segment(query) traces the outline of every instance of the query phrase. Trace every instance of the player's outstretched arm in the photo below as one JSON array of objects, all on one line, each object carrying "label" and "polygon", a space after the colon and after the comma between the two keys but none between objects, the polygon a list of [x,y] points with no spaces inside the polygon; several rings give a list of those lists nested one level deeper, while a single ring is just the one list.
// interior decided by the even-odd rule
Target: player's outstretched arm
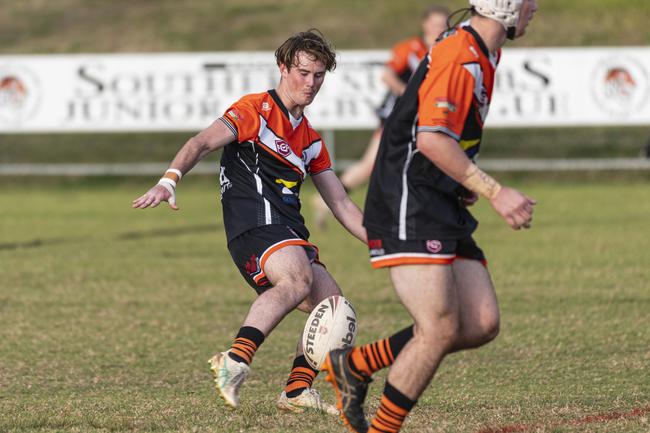
[{"label": "player's outstretched arm", "polygon": [[218,119],[207,128],[189,139],[178,152],[164,175],[157,184],[132,202],[132,207],[142,209],[150,207],[154,208],[163,201],[167,201],[173,210],[179,209],[176,203],[175,191],[178,181],[202,159],[208,154],[223,147],[235,139],[234,133],[222,121]]},{"label": "player's outstretched arm", "polygon": [[517,190],[500,185],[496,180],[481,170],[468,158],[455,140],[445,134],[437,132],[420,132],[417,136],[417,146],[420,151],[439,168],[448,175],[471,191],[488,199],[495,210],[513,229],[530,228],[535,201]]},{"label": "player's outstretched arm", "polygon": [[360,209],[348,196],[342,184],[336,175],[332,170],[326,170],[311,177],[321,196],[339,222],[353,235],[363,242],[367,244],[367,236],[365,228],[363,226],[363,215]]}]

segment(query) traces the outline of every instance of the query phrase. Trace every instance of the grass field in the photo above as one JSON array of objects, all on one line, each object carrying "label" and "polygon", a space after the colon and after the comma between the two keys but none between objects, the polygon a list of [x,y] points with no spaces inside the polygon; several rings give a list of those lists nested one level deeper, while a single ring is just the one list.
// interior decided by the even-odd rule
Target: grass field
[{"label": "grass field", "polygon": [[[227,411],[212,390],[206,359],[228,346],[254,295],[233,266],[225,246],[215,179],[189,176],[179,191],[180,213],[161,208],[149,211],[130,210],[130,200],[150,185],[144,181],[93,180],[27,184],[3,181],[0,223],[0,432],[344,432],[338,420],[316,414],[298,416],[278,414],[273,404],[284,384],[305,316],[294,313],[287,318],[262,346],[253,364],[253,374],[243,390],[241,410]],[[540,201],[533,231],[512,233],[483,203],[476,209],[482,223],[476,236],[487,252],[500,298],[503,316],[501,337],[484,349],[450,356],[408,420],[404,432],[650,432],[650,218],[650,193],[646,183],[603,181],[599,183],[528,181],[517,185]],[[409,322],[389,284],[386,273],[369,270],[365,247],[332,224],[326,232],[314,232],[312,239],[321,247],[322,257],[358,310],[361,343],[390,333]],[[368,408],[376,409],[384,375],[380,375],[371,389]],[[327,399],[333,398],[328,385],[319,377],[317,384]]]}]

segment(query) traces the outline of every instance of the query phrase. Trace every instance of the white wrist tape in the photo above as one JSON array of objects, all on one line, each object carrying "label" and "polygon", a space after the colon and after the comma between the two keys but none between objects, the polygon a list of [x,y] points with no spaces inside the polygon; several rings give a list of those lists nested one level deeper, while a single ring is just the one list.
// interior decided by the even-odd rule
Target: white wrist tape
[{"label": "white wrist tape", "polygon": [[165,177],[163,177],[158,181],[158,185],[162,186],[170,192],[170,194],[174,195],[176,186],[177,185],[175,181],[169,178]]}]

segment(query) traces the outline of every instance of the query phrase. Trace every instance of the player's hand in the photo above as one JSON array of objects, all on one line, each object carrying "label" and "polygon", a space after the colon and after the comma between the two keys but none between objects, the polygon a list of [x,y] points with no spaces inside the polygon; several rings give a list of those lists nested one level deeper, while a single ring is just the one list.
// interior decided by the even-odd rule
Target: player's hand
[{"label": "player's hand", "polygon": [[513,229],[518,230],[523,227],[527,229],[531,227],[532,222],[533,208],[537,202],[524,194],[514,189],[503,186],[494,198],[490,200],[491,204],[495,210],[508,224]]},{"label": "player's hand", "polygon": [[479,200],[479,195],[471,191],[469,191],[469,193],[460,197],[461,204],[466,207],[469,207],[473,205]]},{"label": "player's hand", "polygon": [[144,209],[149,207],[154,208],[163,201],[167,201],[171,209],[175,210],[179,210],[179,208],[176,204],[175,191],[170,185],[165,185],[157,184],[144,194],[132,202],[132,208]]}]

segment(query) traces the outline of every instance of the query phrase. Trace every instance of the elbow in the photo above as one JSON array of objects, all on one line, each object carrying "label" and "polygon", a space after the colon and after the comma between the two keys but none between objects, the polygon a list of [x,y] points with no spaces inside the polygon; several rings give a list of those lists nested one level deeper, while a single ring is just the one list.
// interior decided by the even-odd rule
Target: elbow
[{"label": "elbow", "polygon": [[202,155],[204,155],[212,151],[210,144],[200,135],[202,134],[198,134],[188,139],[188,145],[197,152]]}]

